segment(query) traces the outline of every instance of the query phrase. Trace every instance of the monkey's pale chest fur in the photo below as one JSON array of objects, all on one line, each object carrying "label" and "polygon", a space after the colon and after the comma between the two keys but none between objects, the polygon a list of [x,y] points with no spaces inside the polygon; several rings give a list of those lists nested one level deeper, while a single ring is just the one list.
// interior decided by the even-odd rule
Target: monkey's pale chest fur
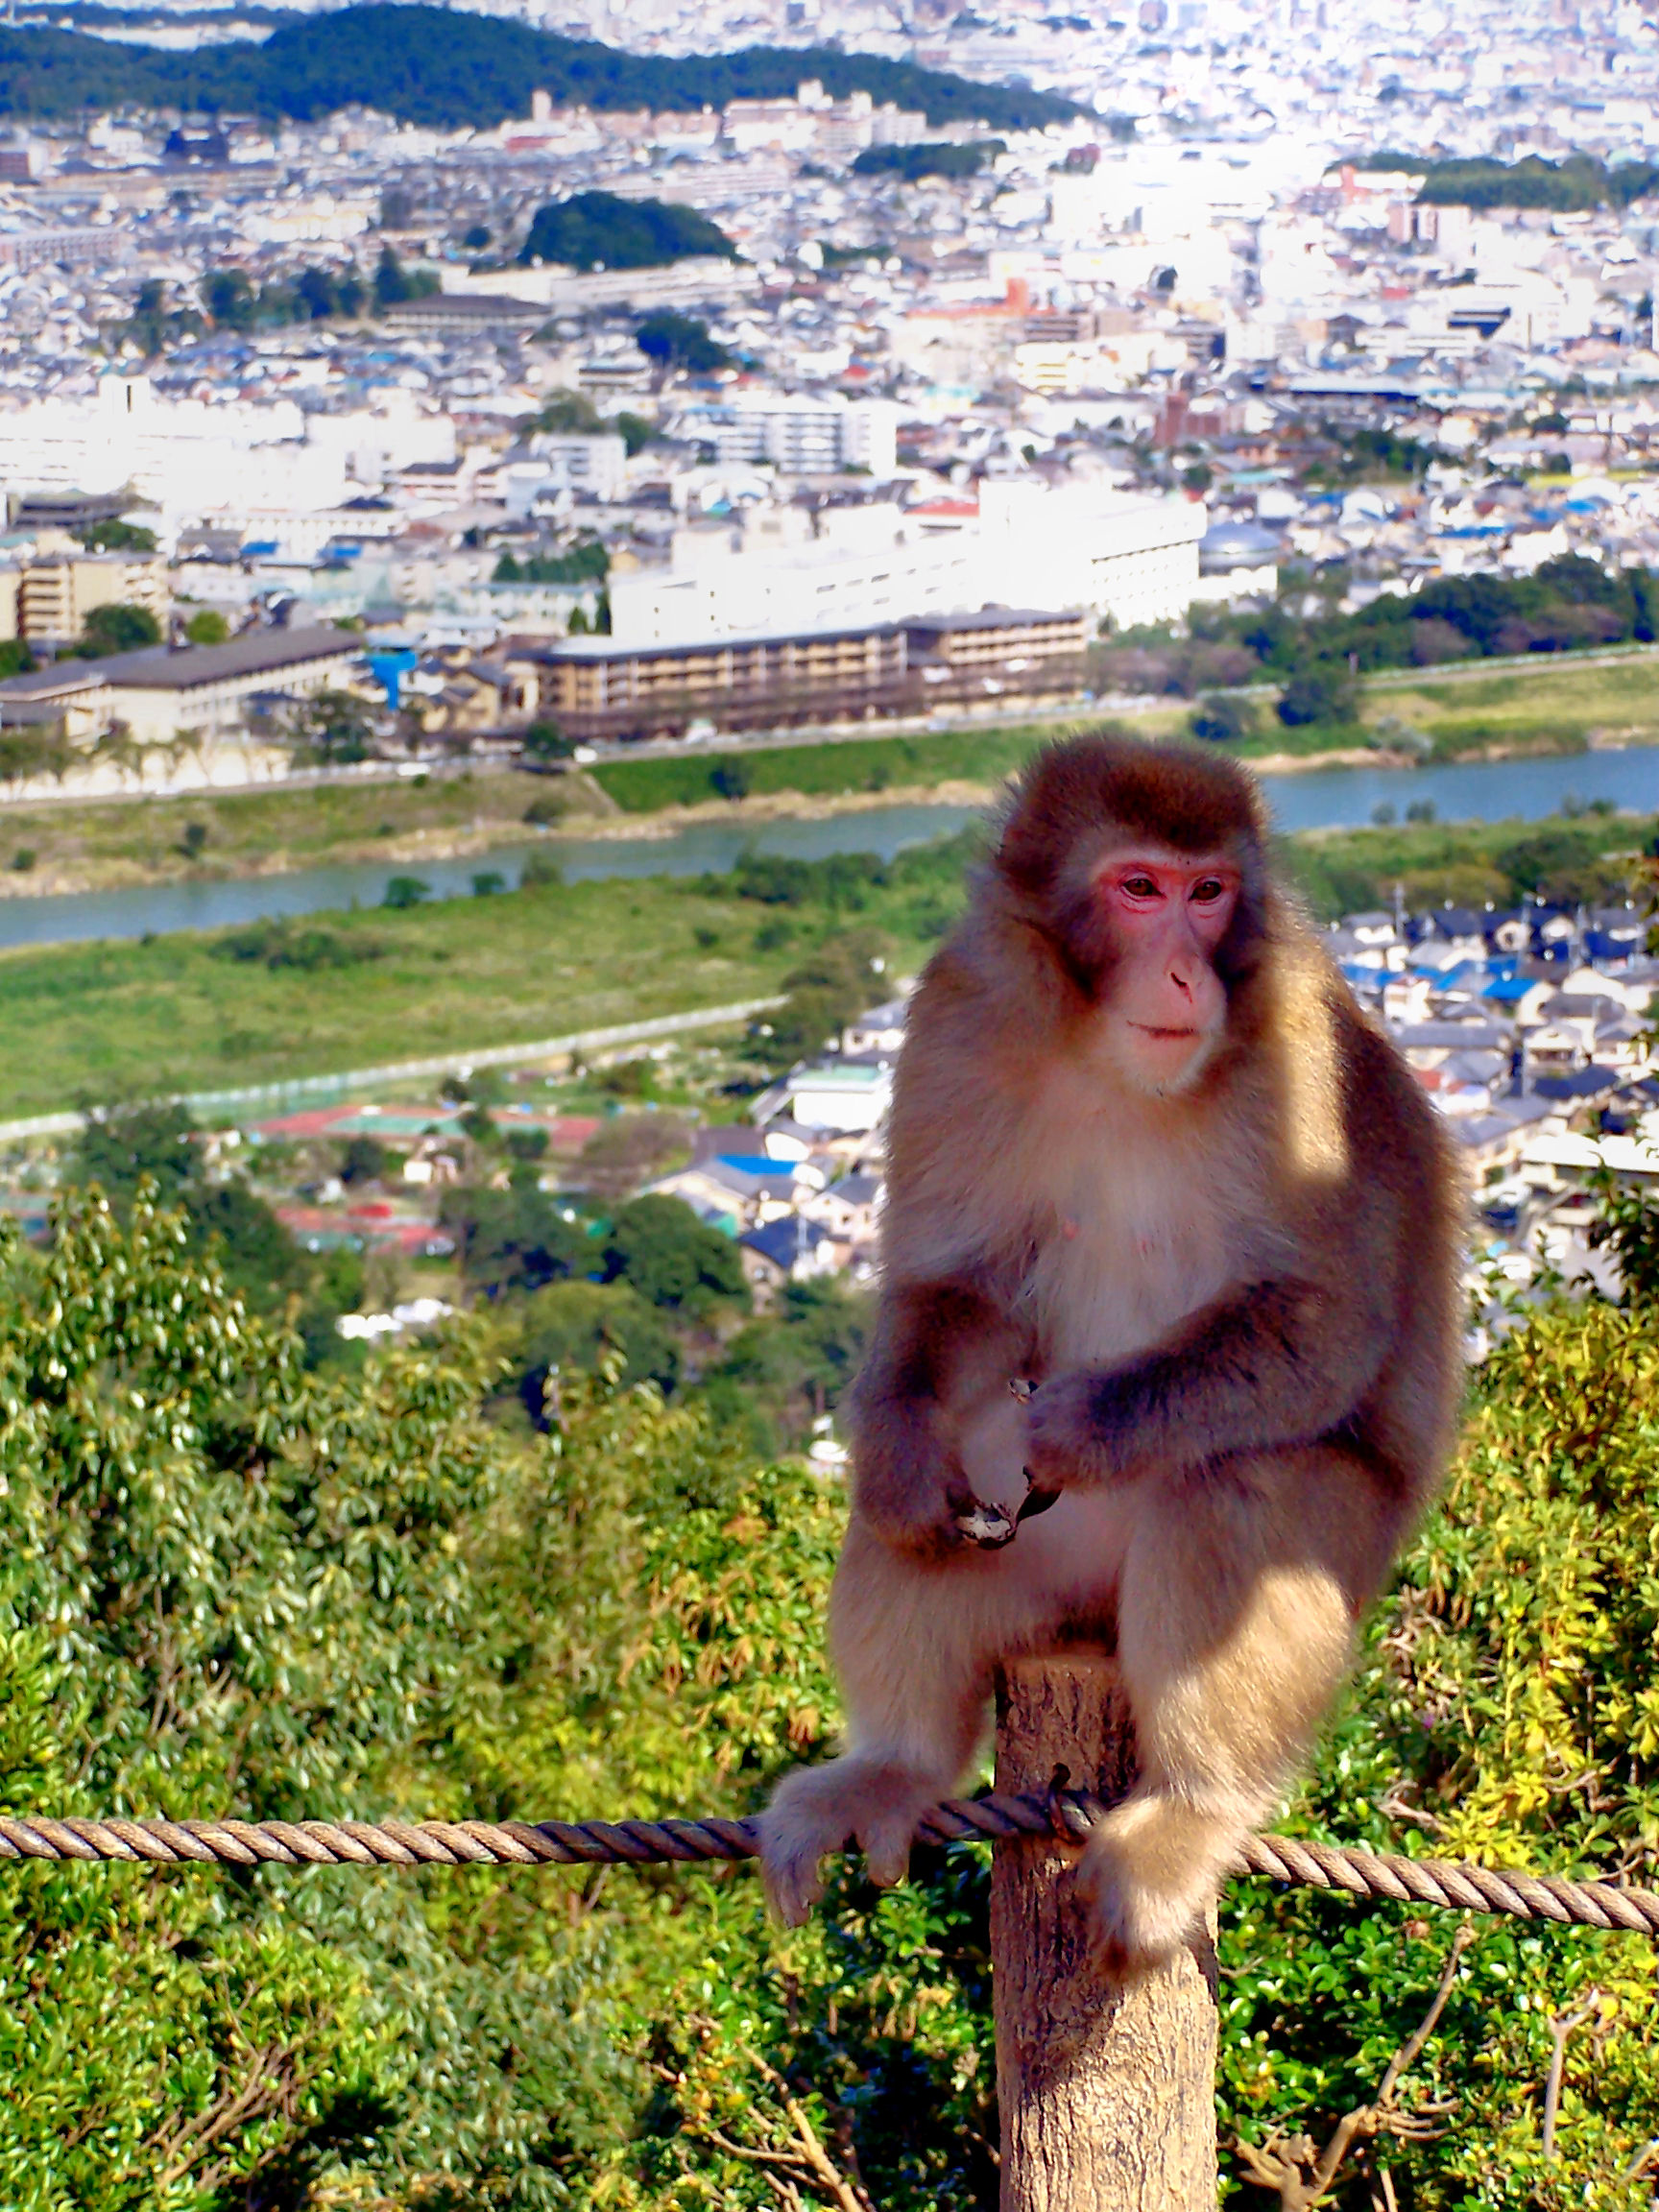
[{"label": "monkey's pale chest fur", "polygon": [[1022,1165],[1038,1241],[1021,1303],[1031,1317],[1046,1372],[1120,1363],[1166,1335],[1180,1322],[1219,1296],[1239,1277],[1242,1256],[1239,1203],[1249,1172],[1233,1149],[1207,1142],[1204,1127],[1179,1108],[1151,1097],[1132,1099],[1067,1076],[1045,1086]]}]

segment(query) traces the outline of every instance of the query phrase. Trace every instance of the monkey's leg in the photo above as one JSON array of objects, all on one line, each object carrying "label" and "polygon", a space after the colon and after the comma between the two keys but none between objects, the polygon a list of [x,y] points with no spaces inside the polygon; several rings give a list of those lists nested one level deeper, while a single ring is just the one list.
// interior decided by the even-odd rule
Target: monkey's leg
[{"label": "monkey's leg", "polygon": [[1221,1868],[1238,1840],[1269,1814],[1352,1664],[1355,1619],[1384,1579],[1405,1515],[1362,1462],[1341,1450],[1322,1446],[1217,1463],[1179,1478],[1148,1479],[1125,1559],[1119,1605],[1119,1663],[1134,1719],[1141,1775],[1134,1792],[1094,1832],[1077,1876],[1092,1903],[1102,1954],[1118,1971],[1153,1961],[1187,1939],[1218,1885]]},{"label": "monkey's leg", "polygon": [[991,1682],[996,1607],[986,1605],[997,1561],[975,1553],[943,1565],[913,1564],[890,1550],[855,1517],[849,1529],[830,1602],[831,1643],[848,1716],[847,1754],[823,1767],[804,1769],[784,1779],[761,1819],[761,1857],[769,1896],[785,1923],[800,1924],[823,1893],[819,1861],[855,1838],[866,1855],[872,1879],[885,1887],[904,1878],[915,1823],[923,1810],[949,1792],[967,1766],[982,1732]]}]

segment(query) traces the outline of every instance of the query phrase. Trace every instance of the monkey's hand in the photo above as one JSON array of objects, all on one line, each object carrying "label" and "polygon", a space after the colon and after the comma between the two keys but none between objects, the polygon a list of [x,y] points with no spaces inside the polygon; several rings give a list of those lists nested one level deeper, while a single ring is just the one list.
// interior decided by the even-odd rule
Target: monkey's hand
[{"label": "monkey's hand", "polygon": [[984,1510],[957,1458],[941,1441],[928,1423],[911,1421],[872,1431],[870,1424],[859,1436],[854,1461],[856,1505],[867,1526],[891,1549],[919,1562],[938,1561],[961,1551],[973,1542],[968,1529]]},{"label": "monkey's hand", "polygon": [[1142,1471],[1122,1449],[1123,1434],[1115,1419],[1113,1376],[1103,1371],[1078,1369],[1045,1382],[1026,1404],[1024,1465],[1034,1491],[1048,1493],[1074,1487],[1094,1487],[1129,1479]]}]

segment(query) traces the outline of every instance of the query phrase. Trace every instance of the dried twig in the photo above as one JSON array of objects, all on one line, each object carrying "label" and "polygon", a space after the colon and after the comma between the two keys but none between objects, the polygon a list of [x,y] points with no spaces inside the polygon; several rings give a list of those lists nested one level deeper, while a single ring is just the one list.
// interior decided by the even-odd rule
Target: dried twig
[{"label": "dried twig", "polygon": [[1584,2003],[1570,2013],[1549,2017],[1546,2024],[1552,2047],[1545,2085],[1542,2128],[1542,2155],[1547,2162],[1557,2156],[1556,2135],[1566,2046],[1573,2032],[1595,2015],[1600,2001],[1600,1991],[1593,1986]]},{"label": "dried twig", "polygon": [[[743,2046],[744,2055],[776,2092],[793,2134],[787,2149],[744,2145],[715,2125],[688,2123],[688,2130],[733,2158],[757,2169],[757,2178],[764,2180],[788,2212],[802,2212],[802,2185],[820,2198],[827,2197],[839,2212],[876,2212],[876,2207],[856,2176],[843,2173],[830,2156],[808,2115],[783,2076],[752,2047]],[[684,2086],[684,2077],[673,2069],[660,2064],[652,2070],[674,2088]],[[688,2025],[708,2035],[713,2032],[713,2022],[695,2018]]]},{"label": "dried twig", "polygon": [[[1449,2000],[1461,1956],[1475,1939],[1476,1931],[1466,1924],[1455,1936],[1435,1995],[1419,2027],[1392,2057],[1373,2101],[1343,2115],[1321,2151],[1308,2135],[1286,2138],[1275,2133],[1261,2147],[1236,2137],[1231,2146],[1251,2182],[1279,2194],[1281,2212],[1310,2212],[1326,2198],[1350,2152],[1384,2136],[1409,2141],[1433,2141],[1442,2131],[1435,2123],[1452,2107],[1446,2104],[1431,2104],[1408,2113],[1399,2108],[1398,2085],[1421,2055]],[[1392,2178],[1382,2169],[1383,2200],[1392,2206],[1394,2196]]]}]

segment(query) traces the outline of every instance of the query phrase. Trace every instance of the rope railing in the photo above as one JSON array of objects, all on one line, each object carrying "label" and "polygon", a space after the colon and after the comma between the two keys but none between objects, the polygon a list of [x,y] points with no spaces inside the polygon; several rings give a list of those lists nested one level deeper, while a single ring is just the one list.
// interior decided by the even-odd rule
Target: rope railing
[{"label": "rope railing", "polygon": [[[644,1864],[742,1861],[758,1853],[757,1824],[751,1820],[721,1818],[609,1821],[263,1821],[0,1815],[0,1860],[165,1864],[420,1865]],[[1445,1861],[1423,1860],[1278,1836],[1247,1838],[1228,1870],[1352,1895],[1659,1936],[1659,1891]],[[1045,1836],[1079,1846],[1108,1808],[1092,1794],[1063,1791],[1038,1796],[1001,1793],[940,1803],[921,1818],[918,1837],[935,1842]]]}]

